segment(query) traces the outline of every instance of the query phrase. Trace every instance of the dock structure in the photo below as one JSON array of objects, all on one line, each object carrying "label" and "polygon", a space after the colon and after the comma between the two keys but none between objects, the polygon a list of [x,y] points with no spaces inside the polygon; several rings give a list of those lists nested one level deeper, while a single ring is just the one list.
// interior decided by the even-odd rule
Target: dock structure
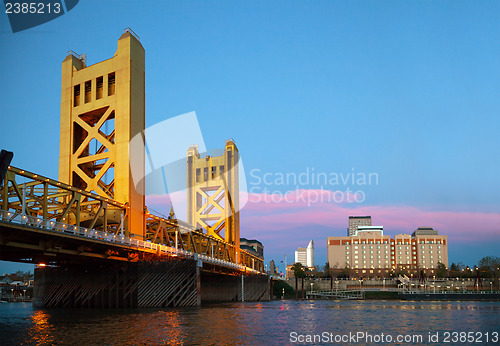
[{"label": "dock structure", "polygon": [[361,300],[365,298],[365,290],[324,290],[322,291],[309,291],[306,295],[307,299],[330,299],[334,300],[338,299],[343,300]]}]

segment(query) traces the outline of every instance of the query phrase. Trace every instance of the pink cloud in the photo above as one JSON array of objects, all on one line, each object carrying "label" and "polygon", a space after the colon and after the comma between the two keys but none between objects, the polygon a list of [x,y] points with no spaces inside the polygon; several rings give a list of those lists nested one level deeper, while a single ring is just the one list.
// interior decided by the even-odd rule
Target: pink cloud
[{"label": "pink cloud", "polygon": [[[242,236],[266,240],[275,240],[296,239],[299,234],[303,237],[305,232],[309,232],[311,236],[324,238],[325,242],[327,236],[345,236],[349,215],[371,215],[374,225],[383,225],[386,234],[411,233],[419,226],[428,226],[438,230],[441,234],[449,236],[449,240],[458,243],[479,242],[500,240],[500,213],[434,210],[430,211],[419,207],[402,205],[384,206],[374,206],[353,202],[360,197],[353,194],[348,195],[339,191],[304,189],[282,194],[268,194],[242,193],[240,199],[249,199],[240,214],[241,230]],[[166,215],[170,212],[170,199],[168,195],[162,196],[147,196],[146,203],[150,208]],[[185,209],[175,212],[181,219],[185,219]],[[185,196],[178,199],[185,205]]]},{"label": "pink cloud", "polygon": [[[250,194],[248,203],[243,210],[241,219],[242,227],[249,233],[254,233],[256,237],[269,237],[269,232],[281,232],[292,229],[311,229],[311,225],[322,226],[321,229],[331,229],[324,237],[345,235],[349,216],[354,215],[371,215],[374,225],[383,225],[387,234],[407,233],[411,234],[418,226],[429,226],[439,230],[440,234],[448,235],[452,241],[464,243],[470,242],[487,241],[500,238],[500,213],[428,210],[412,206],[373,206],[357,203],[349,203],[345,201],[338,204],[327,198],[334,192],[322,190],[300,190],[301,196],[306,196],[306,201],[299,199],[293,200],[297,195],[289,195],[288,200],[279,195],[259,194]],[[324,198],[315,199],[319,196]]]}]

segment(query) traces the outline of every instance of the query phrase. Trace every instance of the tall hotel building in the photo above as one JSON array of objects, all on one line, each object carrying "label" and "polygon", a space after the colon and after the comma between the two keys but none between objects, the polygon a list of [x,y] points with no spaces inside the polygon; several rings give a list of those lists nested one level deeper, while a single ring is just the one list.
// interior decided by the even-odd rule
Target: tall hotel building
[{"label": "tall hotel building", "polygon": [[371,216],[349,216],[349,227],[347,231],[347,235],[350,236],[355,235],[357,231],[359,226],[371,226],[372,224]]},{"label": "tall hotel building", "polygon": [[393,271],[406,271],[410,273],[416,273],[423,269],[429,275],[434,274],[440,261],[448,268],[447,235],[438,235],[438,231],[427,227],[422,227],[415,230],[411,236],[407,234],[400,234],[392,238],[387,235],[383,235],[383,230],[371,226],[358,229],[355,235],[343,237],[327,237],[327,243],[328,261],[330,268],[340,270],[346,268],[350,270],[352,275],[369,276],[378,276],[385,275]]}]

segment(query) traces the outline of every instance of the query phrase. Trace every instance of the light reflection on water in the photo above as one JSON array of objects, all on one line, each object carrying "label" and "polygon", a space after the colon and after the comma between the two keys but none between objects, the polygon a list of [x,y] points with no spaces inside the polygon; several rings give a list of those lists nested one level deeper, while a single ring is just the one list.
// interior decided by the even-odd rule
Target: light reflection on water
[{"label": "light reflection on water", "polygon": [[274,301],[253,303],[233,303],[205,306],[198,308],[160,309],[57,309],[35,310],[27,303],[0,304],[0,344],[44,345],[59,344],[82,344],[130,345],[145,344],[194,345],[201,344],[288,344],[290,332],[294,331],[300,334],[345,333],[361,331],[374,334],[415,334],[428,335],[428,332],[460,331],[499,332],[500,312],[500,302],[427,302],[381,301]]}]

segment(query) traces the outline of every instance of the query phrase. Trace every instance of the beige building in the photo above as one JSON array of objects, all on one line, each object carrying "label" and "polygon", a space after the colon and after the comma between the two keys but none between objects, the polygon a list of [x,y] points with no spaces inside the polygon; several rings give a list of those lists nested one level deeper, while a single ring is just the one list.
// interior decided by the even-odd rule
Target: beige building
[{"label": "beige building", "polygon": [[443,263],[447,268],[448,264],[447,247],[447,236],[438,235],[437,231],[430,228],[418,228],[411,236],[407,234],[400,234],[392,238],[379,230],[358,230],[355,236],[339,237],[327,237],[328,262],[331,268],[339,271],[345,268],[351,270],[352,275],[369,276],[381,276],[392,272],[405,271],[416,274],[420,269],[424,269],[428,274],[433,274],[439,262]]},{"label": "beige building", "polygon": [[439,262],[443,263],[448,268],[448,250],[447,235],[438,235],[438,231],[428,227],[420,227],[412,233],[412,237],[414,240],[414,256],[416,256],[416,261],[420,268],[425,269],[436,268]]},{"label": "beige building", "polygon": [[347,234],[349,236],[355,235],[358,229],[358,226],[371,226],[372,224],[371,216],[349,216],[349,226]]}]

